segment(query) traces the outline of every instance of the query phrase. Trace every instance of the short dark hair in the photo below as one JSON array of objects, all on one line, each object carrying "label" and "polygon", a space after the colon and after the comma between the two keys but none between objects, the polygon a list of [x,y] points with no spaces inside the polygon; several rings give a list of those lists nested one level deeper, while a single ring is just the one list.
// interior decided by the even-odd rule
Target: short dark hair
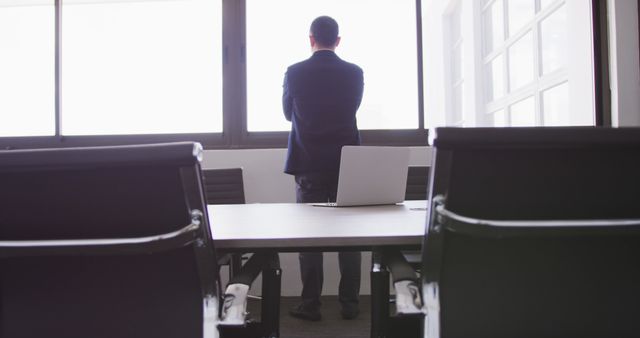
[{"label": "short dark hair", "polygon": [[313,20],[310,30],[311,35],[312,35],[317,43],[323,47],[329,47],[334,46],[336,42],[338,37],[339,31],[338,23],[332,18],[328,16],[320,16]]}]

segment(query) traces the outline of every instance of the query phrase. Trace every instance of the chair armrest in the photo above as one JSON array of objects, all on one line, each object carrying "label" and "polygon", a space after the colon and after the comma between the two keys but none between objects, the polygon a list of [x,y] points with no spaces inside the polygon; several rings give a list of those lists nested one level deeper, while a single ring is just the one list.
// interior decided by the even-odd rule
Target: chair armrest
[{"label": "chair armrest", "polygon": [[417,282],[418,280],[417,275],[402,253],[397,250],[387,250],[382,253],[383,257],[383,261],[390,271],[396,295],[396,315],[403,315],[422,314],[422,302],[420,293]]},{"label": "chair armrest", "polygon": [[246,310],[248,293],[250,286],[245,284],[236,283],[228,285],[225,291],[220,324],[228,326],[240,326],[245,324],[247,312]]},{"label": "chair armrest", "polygon": [[574,235],[578,232],[585,234],[593,234],[597,235],[616,231],[620,233],[640,233],[640,219],[568,219],[546,220],[501,220],[483,219],[465,216],[446,209],[444,197],[440,195],[433,198],[434,208],[437,221],[433,229],[436,233],[442,231],[442,227],[450,231],[469,235],[493,238],[516,237],[535,235],[540,236],[561,236],[565,234]]},{"label": "chair armrest", "polygon": [[406,315],[423,314],[422,306],[422,302],[418,286],[415,281],[407,280],[403,280],[394,283],[394,287],[396,294],[396,315]]},{"label": "chair armrest", "polygon": [[382,252],[382,260],[383,264],[387,266],[391,274],[393,283],[406,280],[413,281],[417,281],[417,274],[408,262],[402,253],[398,250],[386,250]]},{"label": "chair armrest", "polygon": [[254,253],[244,265],[239,272],[232,277],[225,291],[223,307],[221,314],[221,325],[235,326],[236,325],[244,325],[247,313],[246,309],[247,305],[248,292],[252,283],[264,268],[272,266],[279,265],[277,253],[265,252],[260,253]]},{"label": "chair armrest", "polygon": [[79,254],[119,254],[142,253],[159,252],[189,245],[198,239],[201,226],[202,212],[195,209],[192,212],[192,223],[172,232],[141,237],[119,238],[73,239],[39,240],[0,240],[0,257],[19,256],[56,255]]}]

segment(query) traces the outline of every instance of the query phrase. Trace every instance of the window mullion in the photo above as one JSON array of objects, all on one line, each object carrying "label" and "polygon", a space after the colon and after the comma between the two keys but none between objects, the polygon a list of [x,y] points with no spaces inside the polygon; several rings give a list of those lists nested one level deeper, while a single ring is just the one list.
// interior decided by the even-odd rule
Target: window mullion
[{"label": "window mullion", "polygon": [[55,122],[55,138],[62,142],[61,123],[61,92],[62,94],[61,85],[61,59],[62,53],[61,49],[62,31],[62,0],[54,0],[55,21],[54,19],[55,26],[54,29],[54,71],[55,72],[54,79],[55,82],[54,87],[54,97],[55,101],[54,106]]},{"label": "window mullion", "polygon": [[[536,1],[536,7],[537,11],[534,17],[532,27],[534,55],[534,73],[535,75],[534,80],[537,87],[539,87],[540,79],[542,75],[542,42],[540,28],[539,3],[541,1]],[[542,104],[541,97],[542,99],[541,91],[537,88],[534,97],[534,106],[536,117],[536,125],[540,126],[544,125],[544,121],[542,109]]]},{"label": "window mullion", "polygon": [[246,120],[243,115],[246,111],[246,103],[243,102],[246,81],[243,75],[243,66],[240,61],[242,47],[244,43],[244,1],[223,0],[223,50],[224,54],[223,67],[223,133],[226,144],[230,146],[236,145],[242,142],[245,122]]}]

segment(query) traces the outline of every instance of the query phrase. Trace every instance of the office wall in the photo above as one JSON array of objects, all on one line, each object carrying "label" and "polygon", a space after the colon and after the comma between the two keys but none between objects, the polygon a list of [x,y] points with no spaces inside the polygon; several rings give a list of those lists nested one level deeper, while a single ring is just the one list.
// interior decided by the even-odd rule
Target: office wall
[{"label": "office wall", "polygon": [[608,0],[608,7],[610,69],[611,85],[611,99],[612,125],[617,126],[640,126],[640,64],[638,26],[638,0]]},{"label": "office wall", "polygon": [[[266,203],[295,202],[295,186],[293,177],[282,172],[286,155],[286,149],[247,149],[243,150],[205,150],[203,161],[203,169],[220,168],[242,167],[245,186],[245,194],[247,203]],[[286,253],[280,255],[283,272],[282,279],[282,296],[296,296],[300,294],[301,288],[297,253]],[[324,295],[336,295],[339,277],[336,253],[325,253],[325,274]],[[431,165],[431,148],[425,147],[411,147],[410,165]],[[363,257],[361,289],[361,294],[370,294],[369,272],[371,259],[370,253],[364,253]],[[257,294],[261,291],[259,287],[254,286],[251,292]],[[260,283],[259,279],[256,284]]]}]

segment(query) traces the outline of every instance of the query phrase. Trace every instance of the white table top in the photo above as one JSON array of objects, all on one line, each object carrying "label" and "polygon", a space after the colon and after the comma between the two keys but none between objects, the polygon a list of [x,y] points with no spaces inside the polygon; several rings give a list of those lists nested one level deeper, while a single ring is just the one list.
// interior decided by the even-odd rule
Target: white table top
[{"label": "white table top", "polygon": [[306,204],[284,203],[221,205],[209,205],[208,210],[212,235],[217,249],[225,250],[274,249],[281,251],[316,250],[329,251],[333,249],[378,247],[383,246],[420,246],[424,235],[426,220],[426,201],[406,201],[402,204],[381,206],[343,207],[323,207]]}]

